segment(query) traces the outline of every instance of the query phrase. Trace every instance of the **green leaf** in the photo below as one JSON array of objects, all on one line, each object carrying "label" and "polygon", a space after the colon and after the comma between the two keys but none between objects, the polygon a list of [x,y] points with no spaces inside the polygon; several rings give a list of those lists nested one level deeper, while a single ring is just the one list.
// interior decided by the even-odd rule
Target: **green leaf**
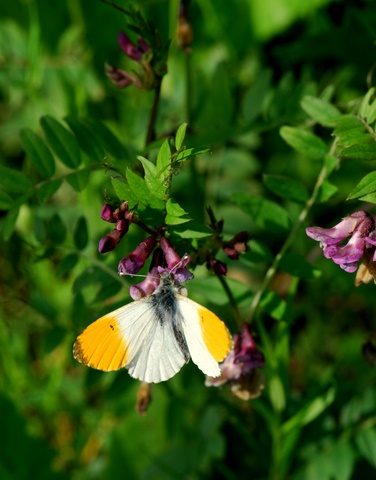
[{"label": "green leaf", "polygon": [[274,319],[280,321],[280,320],[284,321],[288,321],[287,310],[288,307],[286,301],[280,298],[277,294],[272,291],[266,291],[262,296],[260,303],[261,307]]},{"label": "green leaf", "polygon": [[321,275],[321,271],[315,268],[302,257],[290,253],[286,253],[282,258],[279,264],[279,268],[284,272],[302,279],[310,279],[319,278]]},{"label": "green leaf", "polygon": [[376,467],[376,428],[363,428],[355,437],[355,442],[360,453],[375,469]]},{"label": "green leaf", "polygon": [[19,206],[14,206],[10,208],[5,217],[4,223],[2,225],[1,234],[4,241],[8,241],[13,233],[18,216],[19,212]]},{"label": "green leaf", "polygon": [[369,103],[373,95],[374,95],[375,89],[374,87],[370,88],[364,97],[359,107],[358,113],[361,117],[366,118],[367,118],[370,108],[370,107]]},{"label": "green leaf", "polygon": [[328,453],[329,458],[328,461],[332,468],[332,475],[335,480],[348,480],[351,478],[354,467],[355,461],[355,457],[354,450],[348,442],[342,440],[335,443]]},{"label": "green leaf", "polygon": [[77,263],[79,258],[78,255],[73,253],[66,256],[61,260],[56,270],[56,274],[58,277],[62,277],[70,273]]},{"label": "green leaf", "polygon": [[86,186],[89,180],[90,175],[91,171],[90,169],[81,169],[83,170],[78,170],[70,174],[65,177],[66,181],[70,184],[75,191],[80,192],[85,189]]},{"label": "green leaf", "polygon": [[182,238],[192,239],[197,238],[197,239],[202,238],[208,237],[213,235],[213,232],[209,228],[202,224],[191,221],[189,223],[189,227],[181,226],[176,226],[173,230],[174,234]]},{"label": "green leaf", "polygon": [[293,149],[306,156],[313,159],[319,159],[323,158],[326,154],[328,149],[326,145],[320,138],[313,134],[305,130],[293,127],[285,126],[280,128],[280,133],[282,137],[288,145],[290,145]]},{"label": "green leaf", "polygon": [[251,123],[255,119],[262,113],[266,100],[267,94],[271,91],[272,71],[270,70],[265,70],[260,72],[257,76],[255,81],[249,89],[246,94],[242,102],[241,108],[244,119],[247,123]]},{"label": "green leaf", "polygon": [[79,146],[86,154],[92,163],[101,163],[105,156],[105,152],[97,139],[87,125],[81,122],[74,116],[70,115],[70,116],[65,117],[65,120],[75,135],[77,139]]},{"label": "green leaf", "polygon": [[88,229],[86,220],[84,216],[80,216],[77,222],[75,227],[73,236],[76,247],[80,250],[82,250],[87,246],[88,242]]},{"label": "green leaf", "polygon": [[127,151],[124,146],[108,127],[102,123],[95,120],[89,119],[85,121],[85,123],[95,135],[105,150],[112,156],[117,159],[123,159],[127,157]]},{"label": "green leaf", "polygon": [[374,100],[370,106],[367,116],[367,120],[368,124],[372,124],[376,119],[376,100]]},{"label": "green leaf", "polygon": [[338,188],[327,180],[325,180],[320,187],[316,198],[316,203],[324,203],[338,192]]},{"label": "green leaf", "polygon": [[325,156],[324,161],[327,171],[327,176],[335,169],[338,167],[339,163],[339,159],[336,157],[328,154],[328,155]]},{"label": "green leaf", "polygon": [[338,119],[341,115],[338,109],[330,103],[323,99],[311,96],[304,96],[301,102],[301,105],[304,111],[314,120],[320,124],[324,126],[333,126],[337,123]]},{"label": "green leaf", "polygon": [[32,184],[28,177],[22,173],[14,169],[11,169],[7,167],[0,166],[0,188],[10,193],[22,193],[32,188]]},{"label": "green leaf", "polygon": [[121,201],[128,201],[130,205],[128,205],[130,209],[134,208],[137,204],[138,202],[138,198],[133,192],[129,186],[129,185],[115,177],[111,177],[112,185],[116,194]]},{"label": "green leaf", "polygon": [[304,203],[308,200],[309,196],[308,192],[305,186],[294,180],[290,178],[277,175],[268,175],[264,174],[263,177],[263,181],[267,188],[276,195],[289,200],[299,203]]},{"label": "green leaf", "polygon": [[296,428],[300,428],[305,425],[306,425],[314,420],[332,404],[335,398],[335,389],[332,387],[322,395],[315,398],[307,404],[299,411],[283,424],[281,428],[281,433],[285,434]]},{"label": "green leaf", "polygon": [[58,214],[55,214],[50,220],[47,225],[48,234],[48,238],[49,238],[52,244],[61,244],[65,241],[66,235],[66,228],[61,218]]},{"label": "green leaf", "polygon": [[372,140],[364,143],[360,143],[353,145],[346,148],[341,152],[341,156],[345,158],[350,158],[358,160],[364,160],[371,161],[376,160],[376,142]]},{"label": "green leaf", "polygon": [[171,164],[171,151],[168,138],[166,139],[160,148],[157,156],[156,167],[158,175],[162,175],[164,179],[167,179],[169,174],[169,168]]},{"label": "green leaf", "polygon": [[182,147],[186,133],[187,126],[188,124],[186,123],[182,123],[184,124],[180,125],[176,133],[175,142],[175,147],[178,152]]},{"label": "green leaf", "polygon": [[178,203],[170,199],[169,199],[166,204],[166,210],[167,214],[165,219],[165,223],[168,225],[176,225],[185,223],[191,220],[189,219],[191,218],[181,218],[185,215],[187,215],[187,213],[182,209]]},{"label": "green leaf", "polygon": [[137,156],[138,159],[142,164],[145,172],[144,179],[149,190],[151,195],[161,200],[165,199],[166,193],[166,188],[164,185],[164,178],[161,174],[157,175],[157,168],[152,162],[141,156]]},{"label": "green leaf", "polygon": [[4,192],[0,190],[0,210],[4,210],[2,211],[8,210],[11,208],[14,203],[12,199],[9,195]]},{"label": "green leaf", "polygon": [[354,133],[358,135],[365,131],[365,127],[358,118],[352,115],[343,115],[337,122],[334,130],[333,135],[340,137],[346,136],[354,134]]},{"label": "green leaf", "polygon": [[241,192],[237,192],[232,195],[234,202],[238,204],[240,208],[252,217],[255,222],[261,229],[276,233],[284,232],[291,228],[291,222],[287,212],[279,205],[267,199],[261,197],[249,195]]},{"label": "green leaf", "polygon": [[55,162],[54,158],[49,149],[43,140],[36,134],[31,130],[26,128],[21,130],[20,135],[21,141],[24,148],[30,160],[40,174],[46,177],[51,177],[55,172]]},{"label": "green leaf", "polygon": [[41,118],[40,122],[49,143],[59,159],[68,167],[73,169],[78,167],[81,162],[80,150],[75,136],[56,120],[50,116],[45,116]]},{"label": "green leaf", "polygon": [[126,171],[126,178],[129,186],[133,193],[136,197],[139,203],[146,205],[149,205],[150,194],[149,190],[144,179],[139,176],[133,172],[128,168]]},{"label": "green leaf", "polygon": [[189,148],[188,148],[183,150],[177,155],[176,160],[176,161],[181,162],[183,162],[202,154],[210,152],[210,150],[209,149]]},{"label": "green leaf", "polygon": [[350,194],[347,199],[354,199],[362,197],[376,192],[376,172],[371,172],[362,178],[360,182],[356,186]]},{"label": "green leaf", "polygon": [[55,179],[47,181],[38,187],[37,192],[38,198],[41,203],[44,203],[48,201],[51,197],[60,187],[62,183],[62,179]]},{"label": "green leaf", "polygon": [[176,217],[180,217],[187,214],[183,208],[176,202],[173,200],[169,199],[166,204],[166,209],[167,213],[171,215]]},{"label": "green leaf", "polygon": [[281,377],[274,371],[270,377],[269,376],[268,383],[268,389],[269,397],[275,411],[281,412],[285,409],[286,405],[286,398]]}]

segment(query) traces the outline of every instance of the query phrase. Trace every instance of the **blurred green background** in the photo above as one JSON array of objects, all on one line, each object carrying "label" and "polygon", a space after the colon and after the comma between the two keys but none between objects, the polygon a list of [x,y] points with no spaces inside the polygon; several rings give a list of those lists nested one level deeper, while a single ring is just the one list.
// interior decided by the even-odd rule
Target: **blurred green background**
[{"label": "blurred green background", "polygon": [[[300,231],[292,250],[306,257],[323,270],[319,280],[303,280],[298,286],[288,333],[265,314],[264,324],[276,347],[275,370],[283,380],[284,389],[268,369],[273,360],[267,356],[267,389],[260,398],[245,403],[231,395],[227,389],[205,388],[203,375],[191,363],[170,381],[153,386],[153,400],[146,417],[134,411],[138,385],[125,371],[101,374],[75,362],[71,352],[75,337],[90,322],[129,300],[129,281],[116,276],[117,262],[143,238],[139,231],[131,230],[121,251],[99,258],[97,242],[109,229],[98,216],[110,183],[103,169],[93,172],[86,188],[79,193],[66,183],[46,202],[31,201],[21,207],[12,235],[0,240],[0,398],[1,424],[0,475],[1,479],[196,479],[283,478],[316,480],[373,478],[376,474],[376,399],[375,372],[360,354],[363,342],[376,330],[375,315],[376,300],[374,283],[354,289],[354,278],[323,258],[317,246]],[[258,258],[256,245],[265,245],[273,258],[284,236],[267,234],[229,200],[231,193],[241,191],[268,196],[261,181],[264,173],[282,174],[301,181],[311,190],[320,167],[296,154],[279,138],[279,127],[307,120],[299,102],[305,94],[329,96],[339,107],[355,105],[370,87],[375,60],[376,7],[374,0],[235,0],[231,1],[191,0],[190,18],[194,34],[188,81],[186,56],[177,46],[175,36],[179,1],[154,0],[133,2],[153,22],[164,39],[172,38],[167,74],[164,79],[156,129],[159,136],[171,132],[188,119],[192,128],[189,143],[211,148],[213,154],[201,156],[195,164],[198,189],[192,192],[188,167],[174,180],[175,195],[181,204],[199,220],[204,220],[206,204],[225,217],[225,234],[231,236],[242,230],[251,231],[253,249],[228,271],[234,293],[244,314],[249,310],[252,293],[260,283],[268,261],[267,254]],[[40,133],[39,117],[49,114],[60,120],[71,114],[103,122],[119,138],[117,165],[130,165],[142,151],[153,95],[131,87],[117,91],[104,75],[104,61],[129,69],[133,68],[116,43],[119,30],[127,28],[127,18],[117,10],[97,0],[68,0],[64,2],[5,0],[0,7],[0,164],[32,175],[18,135],[25,126]],[[346,161],[330,178],[339,191],[328,203],[314,206],[309,223],[330,227],[348,213],[361,208],[357,202],[344,202],[357,181],[373,167],[368,163]],[[195,280],[189,286],[190,296],[220,314],[234,334],[236,325],[217,280],[198,267]],[[310,414],[296,418],[290,433],[278,431],[278,426],[308,406]],[[1,229],[4,233],[10,218],[5,209],[0,211]],[[84,248],[77,249],[77,236],[88,234]],[[299,207],[287,204],[293,219],[298,217]],[[331,131],[317,129],[324,140],[330,142]],[[277,277],[275,288],[284,291],[284,277]],[[190,91],[190,103],[187,111],[187,83]],[[118,2],[127,9],[132,2]]]}]

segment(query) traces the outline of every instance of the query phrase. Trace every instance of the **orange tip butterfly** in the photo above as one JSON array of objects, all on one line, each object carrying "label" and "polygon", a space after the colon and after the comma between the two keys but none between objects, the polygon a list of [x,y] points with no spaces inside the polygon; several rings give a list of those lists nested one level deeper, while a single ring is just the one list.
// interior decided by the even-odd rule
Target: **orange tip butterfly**
[{"label": "orange tip butterfly", "polygon": [[225,324],[211,311],[181,294],[184,289],[175,285],[172,273],[162,272],[160,279],[160,284],[152,294],[124,306],[102,317],[89,325],[77,339],[74,345],[73,355],[77,360],[93,368],[105,371],[114,371],[125,367],[133,378],[149,383],[157,383],[170,379],[191,359],[205,375],[217,378],[221,373],[219,363],[225,359],[232,346],[232,338]]}]

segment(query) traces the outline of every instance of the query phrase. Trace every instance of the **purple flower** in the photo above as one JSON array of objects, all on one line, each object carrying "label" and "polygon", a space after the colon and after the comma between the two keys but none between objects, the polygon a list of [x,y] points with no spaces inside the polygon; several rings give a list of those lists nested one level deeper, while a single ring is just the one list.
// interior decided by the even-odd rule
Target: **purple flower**
[{"label": "purple flower", "polygon": [[172,246],[168,239],[163,236],[160,240],[160,245],[165,257],[167,268],[159,269],[160,273],[164,273],[162,272],[165,271],[172,273],[176,283],[179,284],[189,281],[193,278],[193,274],[189,270],[185,268],[191,258],[186,254],[181,258],[179,256]]},{"label": "purple flower", "polygon": [[144,265],[147,259],[152,252],[156,244],[155,238],[151,236],[151,237],[146,238],[146,240],[140,243],[133,252],[131,252],[128,256],[121,260],[119,264],[118,271],[120,275],[132,275],[137,273]]},{"label": "purple flower", "polygon": [[118,39],[119,44],[124,53],[130,58],[138,62],[142,59],[143,54],[148,52],[150,49],[150,47],[141,36],[138,38],[138,42],[139,46],[134,45],[130,39],[123,30],[119,34]]},{"label": "purple flower", "polygon": [[232,393],[242,399],[245,400],[258,397],[264,387],[264,379],[263,374],[258,370],[265,367],[265,361],[264,356],[257,346],[251,334],[250,329],[248,324],[243,324],[241,332],[233,336],[233,348],[220,366],[221,370],[221,375],[216,378],[206,377],[205,386],[220,386],[226,383],[230,384]]},{"label": "purple flower", "polygon": [[100,239],[98,246],[98,251],[103,254],[108,252],[114,250],[117,244],[118,244],[125,233],[115,229],[111,233]]},{"label": "purple flower", "polygon": [[223,250],[227,257],[233,260],[237,260],[239,258],[239,254],[247,252],[249,249],[248,243],[250,239],[249,232],[243,231],[236,234],[229,242],[224,242],[222,246]]},{"label": "purple flower", "polygon": [[164,264],[164,256],[162,250],[158,248],[154,250],[154,251],[149,271],[146,277],[143,281],[136,285],[130,287],[130,295],[133,300],[138,300],[143,297],[147,296],[151,294],[156,290],[159,285],[160,279],[160,275],[158,269],[162,265]]},{"label": "purple flower", "polygon": [[116,218],[114,216],[114,212],[115,212],[114,208],[110,205],[109,204],[105,204],[102,208],[100,215],[103,220],[111,223],[115,223],[116,222]]},{"label": "purple flower", "polygon": [[141,89],[142,87],[141,83],[139,79],[136,75],[132,75],[107,63],[105,65],[105,72],[107,76],[115,86],[122,89],[134,84],[137,88]]},{"label": "purple flower", "polygon": [[211,270],[217,275],[226,275],[227,273],[227,268],[226,264],[212,257],[211,257],[207,260],[206,267],[210,270]]},{"label": "purple flower", "polygon": [[[337,225],[330,229],[325,229],[318,227],[310,227],[306,229],[306,234],[311,238],[320,242],[325,257],[332,260],[347,272],[352,273],[356,271],[358,267],[357,263],[361,258],[365,252],[365,250],[370,248],[375,249],[376,243],[374,239],[375,217],[362,210],[354,213],[346,217]],[[343,245],[342,242],[349,237],[347,244]]]},{"label": "purple flower", "polygon": [[102,219],[111,223],[116,223],[115,229],[109,234],[108,234],[99,241],[98,250],[101,253],[106,253],[115,249],[116,246],[120,241],[124,235],[128,232],[130,223],[132,222],[134,213],[132,211],[128,211],[128,202],[123,202],[116,210],[111,205],[107,204],[103,206],[100,214]]}]

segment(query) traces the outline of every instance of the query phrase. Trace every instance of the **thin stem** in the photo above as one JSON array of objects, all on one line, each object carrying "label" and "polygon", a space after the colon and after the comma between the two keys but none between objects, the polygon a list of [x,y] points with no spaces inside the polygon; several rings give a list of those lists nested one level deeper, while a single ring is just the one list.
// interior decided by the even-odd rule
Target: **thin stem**
[{"label": "thin stem", "polygon": [[157,115],[160,98],[161,88],[161,82],[158,82],[160,83],[156,86],[155,91],[153,103],[151,111],[150,116],[145,142],[145,147],[149,145],[155,138],[155,123]]},{"label": "thin stem", "polygon": [[234,297],[233,296],[231,289],[230,289],[226,280],[222,275],[217,276],[225,292],[228,297],[233,310],[235,315],[235,319],[239,330],[241,329],[243,322],[242,316],[241,315],[239,311]]},{"label": "thin stem", "polygon": [[121,12],[128,16],[130,15],[129,11],[126,10],[119,6],[114,3],[114,1],[100,0],[103,3],[107,5],[111,6]]},{"label": "thin stem", "polygon": [[[251,323],[259,306],[262,295],[265,292],[276,273],[280,262],[282,258],[292,243],[298,231],[305,220],[310,210],[315,202],[320,188],[327,176],[328,172],[325,162],[319,174],[311,196],[306,203],[306,204],[299,216],[298,220],[293,227],[285,242],[276,256],[272,264],[267,271],[263,282],[261,286],[254,296],[247,321]],[[333,154],[337,142],[335,139],[330,150],[329,155]]]},{"label": "thin stem", "polygon": [[190,127],[191,124],[191,120],[192,102],[192,86],[191,63],[191,59],[190,61],[191,56],[188,52],[186,55],[186,60],[185,64],[186,70],[186,94],[185,103],[186,117],[186,121]]}]

